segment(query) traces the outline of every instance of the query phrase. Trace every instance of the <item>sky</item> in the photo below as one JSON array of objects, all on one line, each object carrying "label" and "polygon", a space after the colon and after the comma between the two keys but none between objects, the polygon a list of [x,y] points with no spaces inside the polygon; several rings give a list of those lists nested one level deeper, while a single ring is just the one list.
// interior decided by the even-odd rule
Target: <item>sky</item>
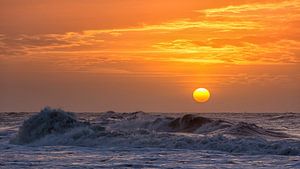
[{"label": "sky", "polygon": [[[123,112],[133,111],[160,112],[300,112],[300,0],[215,0],[206,1],[192,0],[65,0],[0,0],[0,111],[37,111],[46,105],[74,111],[106,111],[111,110]],[[192,92],[199,87],[207,88],[211,93],[211,99],[205,103],[196,103],[192,97]]]}]

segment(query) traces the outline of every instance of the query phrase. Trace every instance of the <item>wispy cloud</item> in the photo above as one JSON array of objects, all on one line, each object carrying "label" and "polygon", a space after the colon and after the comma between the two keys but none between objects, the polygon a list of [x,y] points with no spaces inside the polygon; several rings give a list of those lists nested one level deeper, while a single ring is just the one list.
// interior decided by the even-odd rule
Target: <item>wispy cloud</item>
[{"label": "wispy cloud", "polygon": [[[61,34],[13,35],[0,35],[0,56],[4,57],[15,56],[24,56],[29,57],[33,56],[48,57],[51,55],[67,58],[73,56],[72,63],[79,59],[78,63],[86,62],[87,58],[108,57],[110,61],[134,61],[141,60],[145,61],[170,62],[218,64],[220,63],[233,64],[296,64],[300,62],[299,54],[300,52],[299,31],[295,25],[299,25],[300,2],[295,0],[277,2],[248,4],[201,10],[195,12],[200,14],[198,18],[183,18],[172,21],[149,25],[145,24],[138,26],[112,29],[84,30],[80,32],[69,32]],[[87,62],[86,67],[96,63],[97,59],[93,62]]]}]

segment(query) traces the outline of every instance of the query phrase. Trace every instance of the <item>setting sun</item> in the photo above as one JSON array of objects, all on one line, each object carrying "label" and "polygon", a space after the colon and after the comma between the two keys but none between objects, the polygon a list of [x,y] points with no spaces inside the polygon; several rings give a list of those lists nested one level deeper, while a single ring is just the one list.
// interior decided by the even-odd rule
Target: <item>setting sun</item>
[{"label": "setting sun", "polygon": [[196,102],[200,102],[201,103],[206,102],[208,101],[210,97],[210,93],[207,89],[203,88],[200,88],[196,89],[193,93],[193,97]]},{"label": "setting sun", "polygon": [[0,168],[177,168],[300,168],[300,0],[126,0],[0,0]]}]

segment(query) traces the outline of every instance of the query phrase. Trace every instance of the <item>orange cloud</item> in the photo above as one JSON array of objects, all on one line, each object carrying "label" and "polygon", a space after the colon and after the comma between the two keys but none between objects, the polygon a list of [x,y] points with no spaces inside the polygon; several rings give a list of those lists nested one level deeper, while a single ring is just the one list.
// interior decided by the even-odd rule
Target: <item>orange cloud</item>
[{"label": "orange cloud", "polygon": [[17,35],[1,35],[0,40],[0,54],[3,58],[9,55],[27,55],[26,57],[34,56],[55,55],[55,56],[62,55],[66,58],[70,55],[74,56],[73,63],[77,59],[81,62],[86,60],[100,57],[104,55],[112,60],[130,60],[134,61],[138,60],[164,62],[203,63],[250,64],[292,64],[299,63],[299,59],[298,55],[300,47],[299,38],[297,38],[298,30],[295,26],[298,22],[300,7],[299,1],[292,0],[266,3],[260,3],[236,5],[226,7],[196,10],[195,12],[200,17],[186,18],[182,18],[157,24],[140,24],[140,26],[132,26],[121,28],[86,30],[78,32],[70,32],[59,34],[45,34],[29,35],[25,34]]}]

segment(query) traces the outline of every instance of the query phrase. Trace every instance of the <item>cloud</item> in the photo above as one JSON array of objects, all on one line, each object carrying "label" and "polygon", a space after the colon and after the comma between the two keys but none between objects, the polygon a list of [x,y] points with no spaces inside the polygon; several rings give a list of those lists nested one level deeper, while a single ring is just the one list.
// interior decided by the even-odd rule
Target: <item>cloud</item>
[{"label": "cloud", "polygon": [[[73,57],[72,62],[76,63],[87,62],[85,67],[108,61],[95,59],[104,57],[114,62],[123,61],[144,61],[171,62],[217,64],[221,63],[232,64],[298,64],[300,61],[299,55],[300,45],[298,36],[299,31],[295,25],[299,25],[299,19],[300,5],[299,1],[292,0],[290,1],[285,1],[235,5],[225,7],[196,10],[200,17],[186,18],[180,18],[158,24],[140,24],[140,26],[130,26],[121,28],[86,30],[78,32],[69,32],[57,34],[42,34],[0,35],[0,55],[3,57],[7,56],[38,57],[56,57],[61,59],[70,60],[69,57]],[[86,58],[94,59],[94,62],[88,62]]]}]

